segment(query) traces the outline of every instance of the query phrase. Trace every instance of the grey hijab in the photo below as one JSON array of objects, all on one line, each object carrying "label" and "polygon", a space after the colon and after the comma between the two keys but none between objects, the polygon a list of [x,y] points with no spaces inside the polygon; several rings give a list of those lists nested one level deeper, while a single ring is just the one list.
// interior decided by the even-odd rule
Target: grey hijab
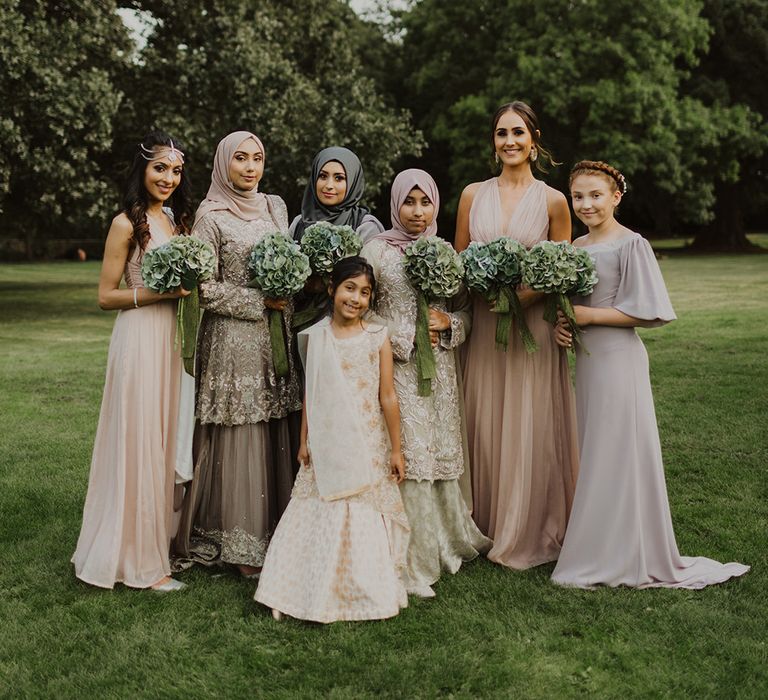
[{"label": "grey hijab", "polygon": [[[325,221],[338,225],[348,225],[355,229],[359,227],[365,215],[369,213],[367,208],[358,205],[364,194],[365,182],[362,166],[357,156],[345,147],[328,147],[317,153],[313,160],[310,176],[302,199],[301,219],[296,226],[294,237],[297,241],[301,240],[305,228],[319,221]],[[344,167],[347,179],[347,188],[344,199],[340,204],[330,207],[325,206],[317,199],[316,186],[320,171],[328,161],[337,161]]]}]

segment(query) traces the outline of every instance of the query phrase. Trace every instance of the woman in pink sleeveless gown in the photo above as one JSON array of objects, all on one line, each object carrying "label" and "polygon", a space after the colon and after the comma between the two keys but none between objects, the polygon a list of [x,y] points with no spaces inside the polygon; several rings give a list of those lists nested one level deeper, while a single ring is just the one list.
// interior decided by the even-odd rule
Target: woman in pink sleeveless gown
[{"label": "woman in pink sleeveless gown", "polygon": [[[555,344],[552,326],[544,320],[542,295],[528,290],[518,291],[528,325],[539,347],[535,353],[527,353],[513,323],[507,352],[495,348],[496,316],[483,299],[475,298],[472,334],[465,345],[464,384],[468,436],[473,485],[474,517],[481,530],[495,542],[487,558],[511,568],[523,569],[558,559],[573,498],[578,467],[574,402],[565,353]],[[459,203],[456,239],[457,251],[466,248],[470,241],[488,242],[502,236],[510,236],[529,248],[541,240],[570,240],[571,226],[567,203],[563,195],[532,176],[531,163],[549,155],[541,145],[535,114],[527,104],[516,102],[502,106],[494,117],[492,138],[494,158],[503,166],[499,176],[466,187]]]},{"label": "woman in pink sleeveless gown", "polygon": [[[157,132],[146,136],[135,154],[124,199],[124,210],[113,220],[107,239],[99,286],[99,305],[106,310],[119,310],[111,338],[101,411],[95,440],[81,531],[72,561],[78,578],[92,585],[112,589],[117,581],[131,587],[169,591],[184,586],[170,577],[169,551],[173,505],[177,419],[182,368],[180,353],[173,348],[176,323],[176,299],[187,292],[156,293],[144,287],[141,276],[141,262],[145,251],[167,242],[173,234],[186,233],[191,211],[187,184],[183,175],[183,154],[168,135]],[[123,276],[127,289],[118,287]]]}]

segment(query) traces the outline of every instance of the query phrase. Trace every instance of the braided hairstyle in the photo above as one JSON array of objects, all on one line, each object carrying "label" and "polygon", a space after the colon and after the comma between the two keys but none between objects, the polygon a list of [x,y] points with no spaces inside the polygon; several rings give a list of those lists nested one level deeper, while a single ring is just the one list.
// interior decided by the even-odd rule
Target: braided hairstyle
[{"label": "braided hairstyle", "polygon": [[[163,131],[154,131],[147,134],[137,146],[131,164],[123,197],[123,210],[133,226],[132,240],[141,250],[145,250],[151,234],[146,214],[149,203],[148,196],[144,183],[146,169],[150,163],[146,156],[146,152],[150,152],[156,147],[174,147],[183,152],[183,145]],[[193,215],[191,191],[191,186],[185,168],[183,168],[180,181],[167,203],[173,212],[175,224],[175,234],[189,234]]]},{"label": "braided hairstyle", "polygon": [[569,180],[569,188],[577,176],[585,174],[596,174],[605,176],[611,185],[613,192],[619,191],[623,196],[627,190],[627,185],[625,177],[619,170],[608,164],[602,161],[597,161],[583,160],[576,163],[571,170]]},{"label": "braided hairstyle", "polygon": [[524,122],[531,136],[533,145],[538,152],[538,157],[533,163],[537,170],[543,173],[547,172],[547,164],[554,166],[561,165],[554,158],[550,151],[542,145],[537,115],[527,103],[520,101],[513,101],[499,106],[492,119],[490,134],[491,159],[493,163],[496,154],[495,137],[496,129],[499,121],[504,114],[511,111],[516,113]]}]

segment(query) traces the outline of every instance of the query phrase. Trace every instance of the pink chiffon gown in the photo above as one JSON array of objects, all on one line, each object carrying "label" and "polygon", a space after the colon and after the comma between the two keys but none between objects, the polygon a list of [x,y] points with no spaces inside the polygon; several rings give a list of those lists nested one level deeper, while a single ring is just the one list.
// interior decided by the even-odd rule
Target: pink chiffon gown
[{"label": "pink chiffon gown", "polygon": [[[118,311],[110,343],[104,392],[93,452],[81,531],[72,561],[78,578],[95,586],[111,588],[118,582],[137,588],[146,588],[170,574],[169,551],[172,523],[177,423],[182,365],[179,351],[174,349],[176,318],[176,300]],[[140,270],[142,254],[138,245],[126,263],[124,276],[130,289],[143,286]],[[148,249],[168,241],[163,232],[152,229]]]},{"label": "pink chiffon gown", "polygon": [[[581,468],[572,511],[562,551],[551,579],[558,584],[589,589],[599,584],[640,588],[665,587],[697,589],[746,573],[750,567],[735,563],[724,564],[704,557],[683,557],[678,552],[669,507],[646,350],[634,327],[589,326],[582,332],[583,346],[576,349],[576,397],[581,455]],[[574,303],[601,308],[611,307],[657,326],[676,318],[651,246],[639,234],[633,233],[616,241],[584,246],[595,260],[599,282],[589,297],[575,299]]]},{"label": "pink chiffon gown", "polygon": [[[552,326],[543,319],[543,300],[525,310],[525,319],[540,349],[532,354],[527,353],[513,323],[507,352],[495,348],[496,316],[485,301],[475,298],[473,326],[464,356],[464,388],[475,519],[481,531],[494,541],[488,559],[512,568],[524,569],[558,559],[573,498],[578,467],[574,400],[565,353],[555,344]],[[545,183],[537,181],[531,184],[508,221],[503,221],[497,177],[482,183],[475,196],[470,213],[470,240],[486,243],[501,236],[513,237],[528,248],[547,237],[549,226]]]}]

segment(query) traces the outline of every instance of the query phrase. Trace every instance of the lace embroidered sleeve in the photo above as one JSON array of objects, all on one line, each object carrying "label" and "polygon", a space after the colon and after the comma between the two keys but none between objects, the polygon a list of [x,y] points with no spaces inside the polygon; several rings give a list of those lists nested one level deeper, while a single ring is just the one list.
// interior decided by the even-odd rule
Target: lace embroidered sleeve
[{"label": "lace embroidered sleeve", "polygon": [[466,288],[462,287],[459,293],[452,299],[448,303],[448,314],[450,318],[450,327],[440,333],[440,347],[451,350],[456,348],[463,344],[468,337],[471,326],[472,317],[471,312],[471,298]]},{"label": "lace embroidered sleeve", "polygon": [[239,319],[255,321],[264,319],[265,308],[263,295],[259,290],[224,281],[222,275],[221,254],[221,240],[220,229],[210,215],[202,218],[193,228],[193,235],[206,242],[212,247],[215,257],[216,274],[214,278],[199,285],[199,289],[201,305],[204,309],[221,315]]}]

